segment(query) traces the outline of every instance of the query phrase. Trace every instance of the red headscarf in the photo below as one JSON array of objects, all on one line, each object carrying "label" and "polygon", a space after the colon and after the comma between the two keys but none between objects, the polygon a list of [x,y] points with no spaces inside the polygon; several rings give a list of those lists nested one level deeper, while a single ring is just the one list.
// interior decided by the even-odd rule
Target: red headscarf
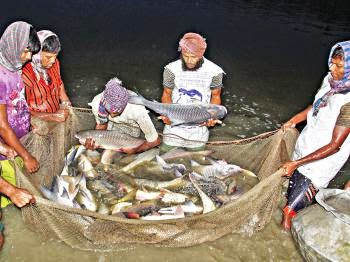
[{"label": "red headscarf", "polygon": [[190,32],[191,33],[186,33],[182,38],[179,43],[179,51],[193,54],[200,58],[203,57],[204,54],[207,47],[207,45],[204,38],[200,35],[199,34]]}]

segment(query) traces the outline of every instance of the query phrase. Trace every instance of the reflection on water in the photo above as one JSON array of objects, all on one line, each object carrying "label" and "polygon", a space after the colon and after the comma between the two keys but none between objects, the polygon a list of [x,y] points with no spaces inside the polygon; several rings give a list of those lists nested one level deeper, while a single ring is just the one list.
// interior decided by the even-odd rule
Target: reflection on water
[{"label": "reflection on water", "polygon": [[[208,40],[207,57],[222,67],[226,73],[223,103],[230,110],[224,126],[217,127],[211,131],[211,139],[231,139],[248,137],[278,128],[282,122],[311,103],[314,94],[327,70],[326,60],[331,46],[336,42],[350,38],[349,0],[288,1],[284,0],[255,1],[229,0],[217,1],[157,0],[107,0],[103,1],[87,0],[63,1],[9,1],[2,5],[1,32],[12,21],[20,19],[29,21],[39,29],[50,29],[59,34],[63,47],[60,57],[64,82],[74,105],[84,107],[95,94],[101,91],[109,78],[119,76],[127,87],[139,92],[147,98],[159,99],[162,91],[162,72],[164,65],[177,58],[177,43],[181,35],[188,30],[202,33]],[[204,261],[252,261],[301,260],[288,233],[283,233],[278,226],[280,212],[276,212],[274,221],[262,232],[248,239],[236,236],[228,236],[217,241],[196,247],[179,250],[144,248],[114,256],[127,261],[155,261],[161,259],[167,261],[187,260],[196,262],[200,256]],[[5,211],[7,243],[0,257],[4,262],[17,260],[54,261],[72,257],[74,251],[79,260],[96,261],[113,261],[113,256],[73,250],[61,243],[54,241],[41,244],[39,236],[25,228],[16,209],[11,208]],[[162,129],[161,123],[154,118],[157,128]]]}]

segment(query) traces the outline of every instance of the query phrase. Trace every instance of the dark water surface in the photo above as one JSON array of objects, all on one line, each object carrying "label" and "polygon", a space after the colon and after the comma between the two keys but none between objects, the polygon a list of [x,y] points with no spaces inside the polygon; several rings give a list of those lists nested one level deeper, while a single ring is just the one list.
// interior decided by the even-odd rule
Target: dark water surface
[{"label": "dark water surface", "polygon": [[[350,2],[346,0],[282,1],[275,0],[265,1],[260,0],[248,1],[236,0],[210,1],[122,0],[97,1],[89,0],[59,1],[26,0],[2,2],[0,29],[1,33],[11,21],[26,20],[38,29],[50,29],[59,35],[63,48],[59,56],[65,85],[73,104],[84,108],[94,95],[101,91],[110,77],[118,76],[128,88],[138,91],[146,97],[159,100],[162,92],[162,72],[165,65],[178,57],[177,46],[178,40],[187,31],[197,31],[207,38],[208,46],[206,57],[222,67],[226,73],[223,103],[230,110],[224,127],[216,127],[211,134],[211,139],[231,139],[247,137],[279,128],[280,124],[312,102],[313,97],[327,71],[328,52],[334,43],[350,39]],[[276,218],[264,231],[249,239],[241,239],[236,236],[229,236],[212,243],[192,248],[176,250],[150,249],[129,252],[120,256],[122,260],[165,261],[187,260],[196,262],[200,256],[203,261],[276,261],[301,260],[289,235],[281,231],[278,225],[279,216],[276,212]],[[61,243],[53,242],[41,243],[38,237],[23,225],[18,211],[13,208],[5,211],[8,241],[0,257],[1,261],[60,261],[65,258],[71,258],[75,251]],[[77,251],[80,259],[88,261],[114,261],[113,256]],[[155,120],[157,127],[161,129],[161,123]]]}]

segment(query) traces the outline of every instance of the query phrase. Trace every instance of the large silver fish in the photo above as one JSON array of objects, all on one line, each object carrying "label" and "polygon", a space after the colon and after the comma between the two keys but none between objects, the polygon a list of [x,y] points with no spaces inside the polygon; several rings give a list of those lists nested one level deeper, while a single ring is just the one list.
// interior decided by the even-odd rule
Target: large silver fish
[{"label": "large silver fish", "polygon": [[208,158],[211,163],[211,165],[202,165],[197,162],[193,160],[190,161],[192,169],[196,172],[201,174],[205,177],[209,178],[212,177],[216,177],[220,179],[224,179],[230,176],[237,174],[242,174],[256,178],[255,174],[248,170],[242,168],[236,165],[230,164],[223,160],[216,160]]},{"label": "large silver fish", "polygon": [[227,108],[221,105],[211,104],[170,104],[160,103],[156,101],[150,101],[139,95],[135,95],[130,97],[128,102],[135,104],[143,105],[161,115],[168,117],[171,122],[171,125],[174,126],[184,124],[197,124],[205,122],[209,119],[221,119],[225,117],[227,113]]},{"label": "large silver fish", "polygon": [[137,156],[134,161],[123,167],[120,171],[125,173],[129,173],[135,168],[142,163],[150,161],[159,154],[159,150],[158,148],[154,148],[149,150],[148,150],[137,155]]},{"label": "large silver fish", "polygon": [[81,144],[85,144],[86,138],[91,138],[95,141],[95,145],[100,148],[113,150],[116,151],[121,151],[122,148],[128,149],[137,147],[144,143],[145,139],[136,138],[127,134],[121,132],[117,130],[116,131],[112,130],[89,130],[85,131],[78,132],[75,136]]},{"label": "large silver fish", "polygon": [[[48,188],[44,186],[40,186],[41,191],[46,198],[50,200],[58,203],[64,205],[71,207],[81,208],[79,204],[73,199],[71,199],[68,195],[68,193],[64,187],[61,194],[59,191],[59,187],[62,187],[58,184],[61,182],[57,181],[57,176],[53,178],[53,182],[50,188]],[[74,197],[78,192],[78,190],[76,190]]]}]

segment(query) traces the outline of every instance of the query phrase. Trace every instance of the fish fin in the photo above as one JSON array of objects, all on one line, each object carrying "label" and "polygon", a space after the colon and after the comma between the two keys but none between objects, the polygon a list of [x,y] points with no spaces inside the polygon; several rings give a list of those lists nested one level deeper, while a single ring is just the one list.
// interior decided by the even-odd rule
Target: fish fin
[{"label": "fish fin", "polygon": [[148,193],[149,192],[145,186],[143,184],[141,187],[141,191]]},{"label": "fish fin", "polygon": [[192,171],[189,175],[189,177],[192,183],[192,180],[196,181],[203,178],[204,177],[200,174],[193,171],[193,173]]},{"label": "fish fin", "polygon": [[223,160],[224,159],[220,160],[217,160],[211,157],[207,156],[206,159],[211,163],[209,164],[215,165],[220,164],[218,165],[224,164],[228,164],[227,161]]},{"label": "fish fin", "polygon": [[183,176],[181,172],[179,170],[175,169],[174,173],[177,178],[181,178]]},{"label": "fish fin", "polygon": [[76,187],[73,192],[68,192],[68,198],[72,200],[75,198],[79,191],[79,187]]},{"label": "fish fin", "polygon": [[69,152],[65,157],[64,161],[64,165],[67,166],[72,162],[73,162],[75,156],[77,152],[77,149],[79,149],[75,146],[73,146],[69,151]]},{"label": "fish fin", "polygon": [[190,160],[191,167],[197,167],[201,165],[197,162],[198,161],[193,160]]},{"label": "fish fin", "polygon": [[78,184],[80,185],[78,186],[84,190],[87,189],[86,184],[86,178],[83,174],[82,176]]},{"label": "fish fin", "polygon": [[48,199],[52,201],[56,200],[55,199],[54,194],[49,188],[42,186],[40,186],[40,189],[43,195]]},{"label": "fish fin", "polygon": [[250,171],[245,169],[241,169],[241,171],[239,171],[251,177],[253,177],[257,178],[257,175]]},{"label": "fish fin", "polygon": [[135,94],[137,95],[133,95],[129,96],[128,103],[140,105],[144,105],[144,103],[146,100],[144,97],[139,94]]},{"label": "fish fin", "polygon": [[167,165],[167,163],[162,159],[164,158],[162,158],[158,155],[156,155],[156,160],[159,166],[164,170],[163,167]]}]

